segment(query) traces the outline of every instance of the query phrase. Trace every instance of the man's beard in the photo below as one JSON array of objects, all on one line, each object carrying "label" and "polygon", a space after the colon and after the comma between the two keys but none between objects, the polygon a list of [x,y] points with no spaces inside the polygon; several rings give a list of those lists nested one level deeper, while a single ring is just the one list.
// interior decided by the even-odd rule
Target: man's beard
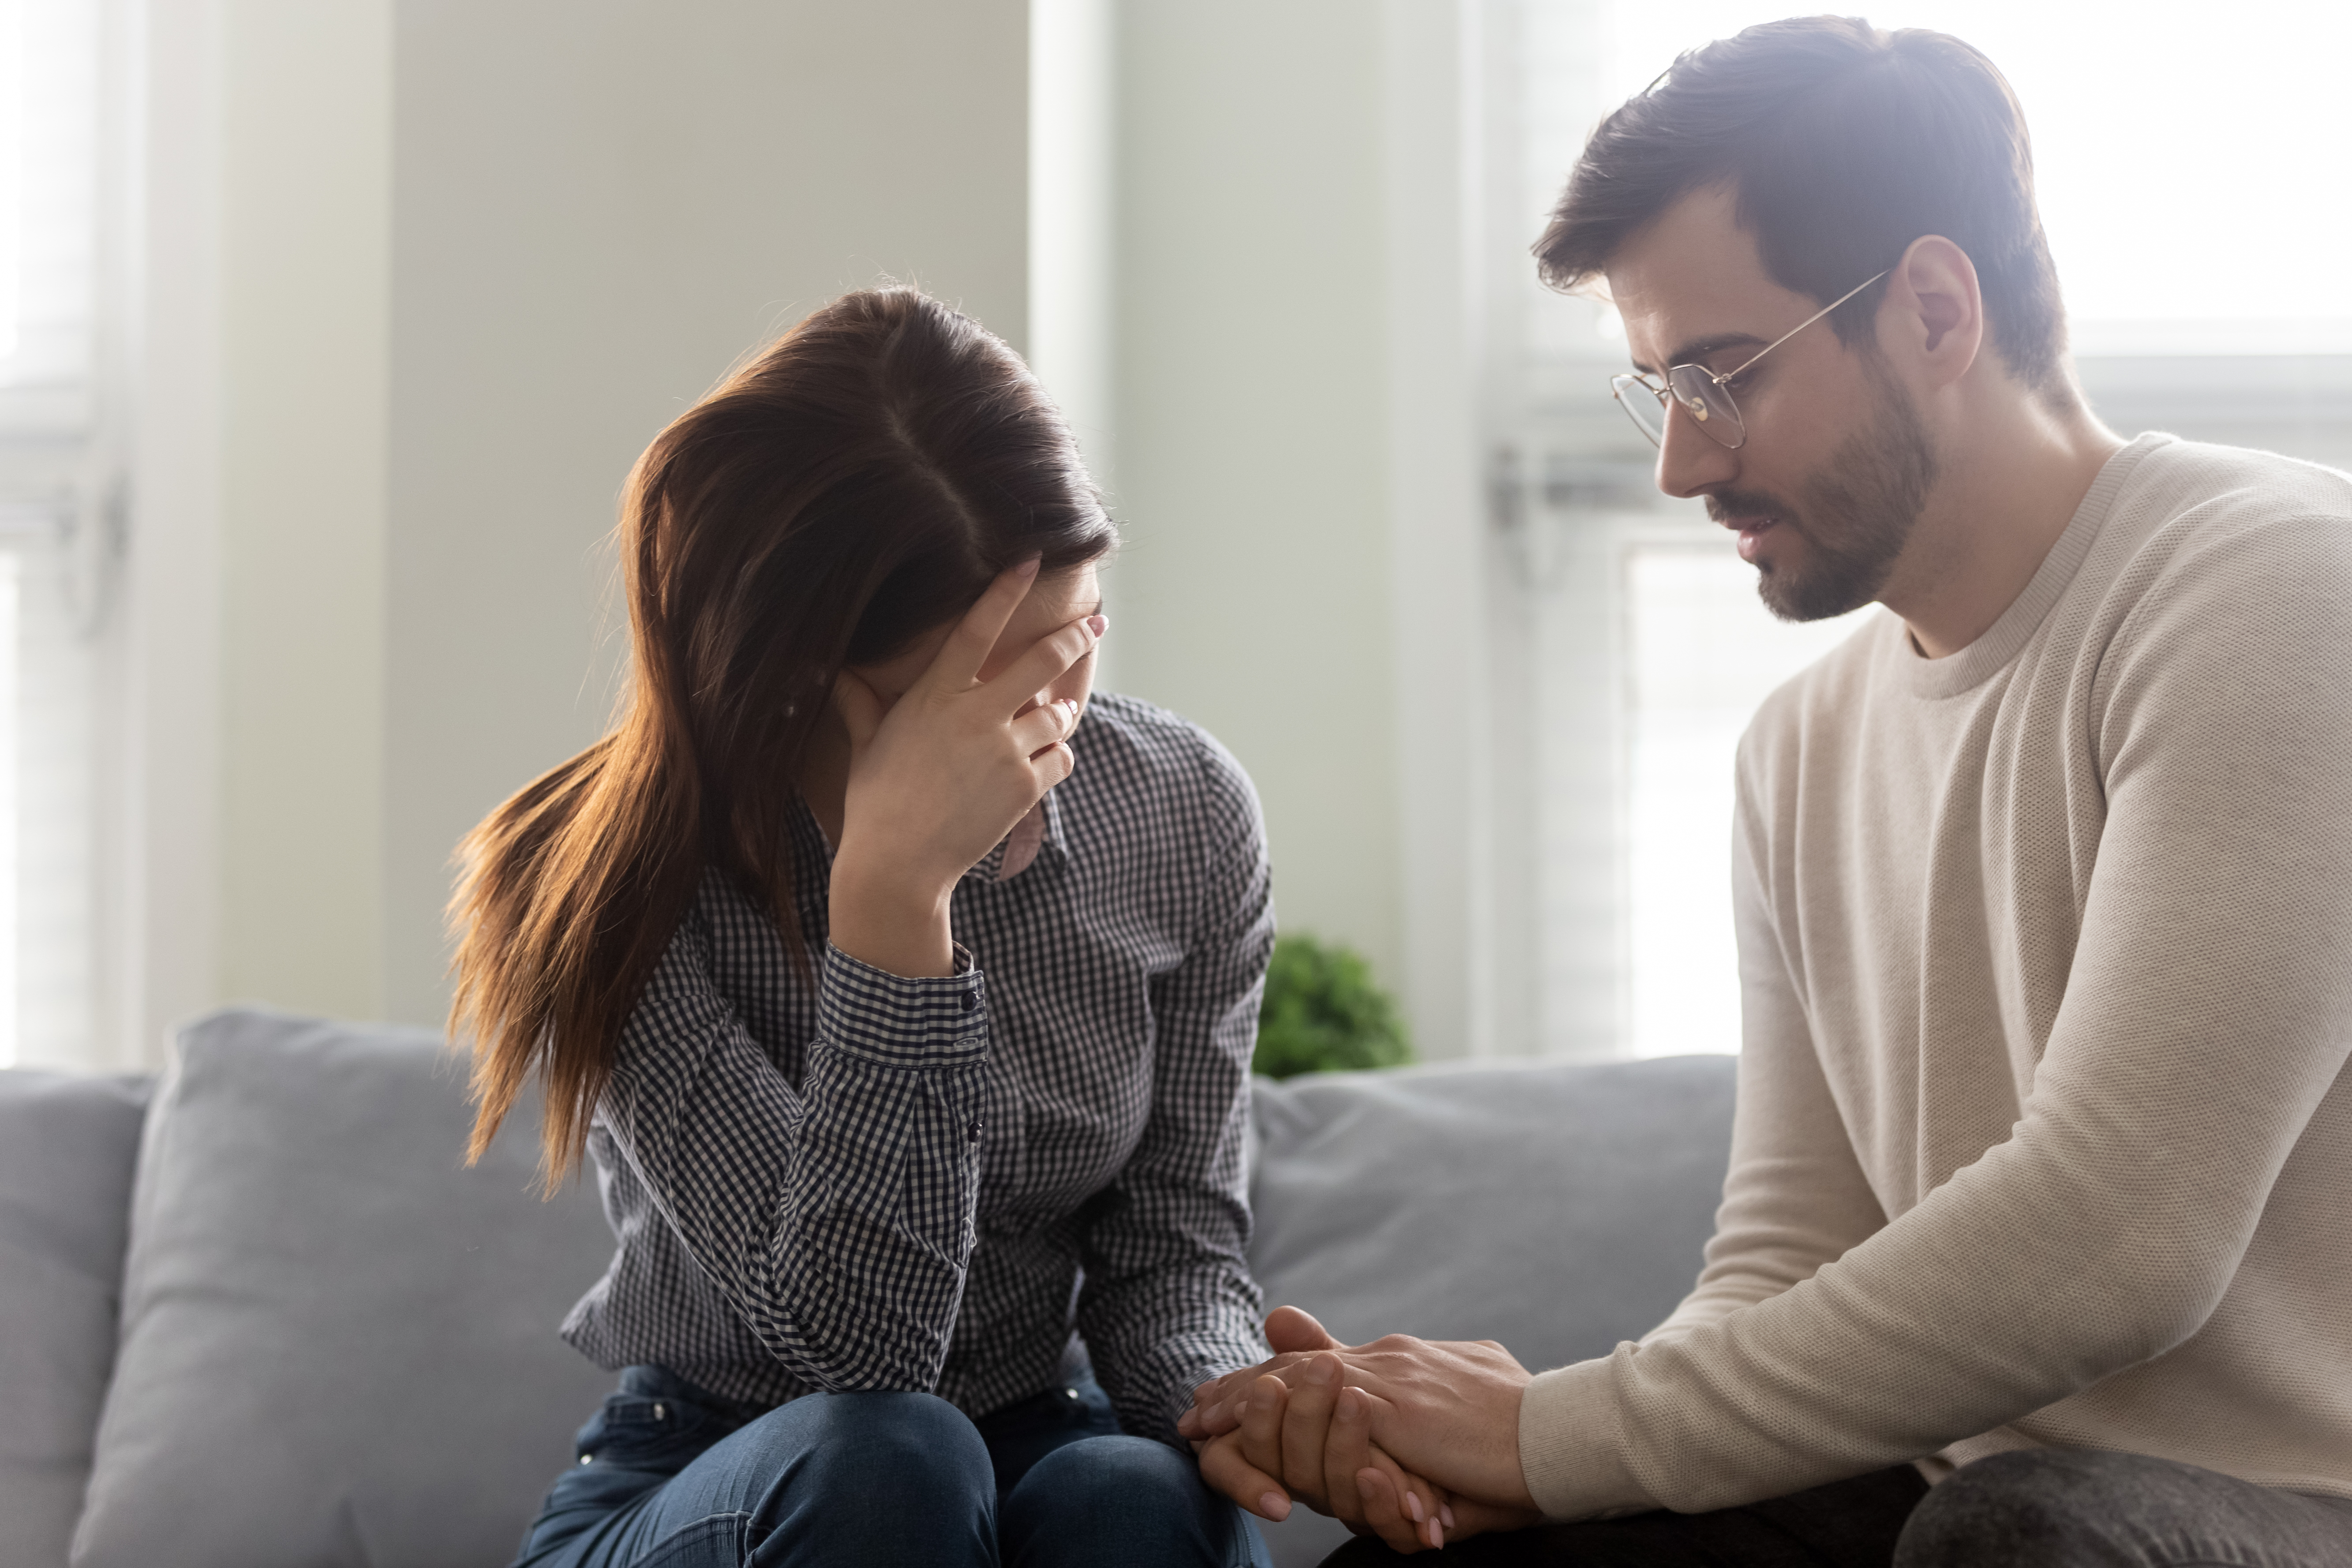
[{"label": "man's beard", "polygon": [[1921,420],[1903,388],[1874,369],[1871,377],[1879,394],[1878,411],[1870,426],[1841,445],[1823,469],[1802,482],[1801,510],[1761,492],[1727,490],[1707,497],[1708,512],[1719,521],[1727,516],[1768,516],[1801,537],[1806,546],[1801,570],[1759,562],[1759,595],[1770,613],[1789,622],[1806,622],[1835,617],[1877,598],[1910,536],[1937,475],[1938,464]]}]

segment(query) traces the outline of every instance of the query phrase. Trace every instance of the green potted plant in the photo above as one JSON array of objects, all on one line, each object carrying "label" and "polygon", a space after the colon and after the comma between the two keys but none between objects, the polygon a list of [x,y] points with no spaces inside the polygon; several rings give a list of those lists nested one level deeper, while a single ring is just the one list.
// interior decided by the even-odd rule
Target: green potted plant
[{"label": "green potted plant", "polygon": [[1279,936],[1269,964],[1254,1062],[1255,1072],[1279,1079],[1303,1073],[1389,1067],[1411,1061],[1414,1056],[1402,1016],[1392,998],[1374,982],[1368,963],[1351,949],[1303,934]]}]

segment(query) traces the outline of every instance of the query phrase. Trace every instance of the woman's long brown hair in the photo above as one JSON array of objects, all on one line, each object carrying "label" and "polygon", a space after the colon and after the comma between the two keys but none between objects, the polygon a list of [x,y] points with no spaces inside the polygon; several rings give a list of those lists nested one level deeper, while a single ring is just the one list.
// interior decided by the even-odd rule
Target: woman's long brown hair
[{"label": "woman's long brown hair", "polygon": [[551,1192],[579,1158],[631,1010],[708,872],[724,873],[770,913],[795,965],[809,971],[792,860],[786,817],[806,749],[840,668],[880,660],[965,610],[1000,572],[1034,556],[1047,574],[1101,558],[1116,538],[1062,420],[1016,354],[966,317],[910,289],[854,292],[819,310],[753,358],[656,438],[628,478],[618,530],[633,658],[620,711],[609,734],[513,795],[462,841],[450,921],[457,946],[452,1038],[473,1037],[477,1158],[535,1075],[543,1081],[543,1177]]}]

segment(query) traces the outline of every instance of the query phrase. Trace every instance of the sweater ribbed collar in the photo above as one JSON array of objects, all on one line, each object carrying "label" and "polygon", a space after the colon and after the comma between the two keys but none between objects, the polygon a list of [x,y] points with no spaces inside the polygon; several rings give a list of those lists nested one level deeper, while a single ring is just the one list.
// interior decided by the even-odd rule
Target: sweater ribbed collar
[{"label": "sweater ribbed collar", "polygon": [[1893,639],[1908,690],[1919,699],[1935,700],[1957,696],[1976,688],[2015,658],[2038,631],[2074,578],[2134,469],[2152,451],[2173,441],[2172,436],[2152,433],[2140,435],[2105,463],[2067,525],[2025,587],[1990,627],[1971,644],[1944,658],[1932,659],[1920,653],[1906,629]]}]

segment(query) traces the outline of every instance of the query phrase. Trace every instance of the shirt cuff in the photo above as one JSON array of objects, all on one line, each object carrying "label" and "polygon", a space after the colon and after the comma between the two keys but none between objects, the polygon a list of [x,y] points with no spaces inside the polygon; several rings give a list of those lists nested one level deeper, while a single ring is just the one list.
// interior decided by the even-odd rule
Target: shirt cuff
[{"label": "shirt cuff", "polygon": [[[1524,1483],[1548,1520],[1572,1521],[1659,1508],[1624,1463],[1612,1357],[1588,1361],[1538,1374],[1525,1387],[1519,1411],[1519,1448]],[[1633,1347],[1621,1345],[1617,1355],[1630,1355]]]},{"label": "shirt cuff", "polygon": [[817,1039],[837,1051],[886,1067],[912,1069],[960,1065],[986,1059],[991,1035],[982,976],[965,948],[954,947],[955,973],[939,977],[903,977],[875,968],[827,944],[817,999]]}]

